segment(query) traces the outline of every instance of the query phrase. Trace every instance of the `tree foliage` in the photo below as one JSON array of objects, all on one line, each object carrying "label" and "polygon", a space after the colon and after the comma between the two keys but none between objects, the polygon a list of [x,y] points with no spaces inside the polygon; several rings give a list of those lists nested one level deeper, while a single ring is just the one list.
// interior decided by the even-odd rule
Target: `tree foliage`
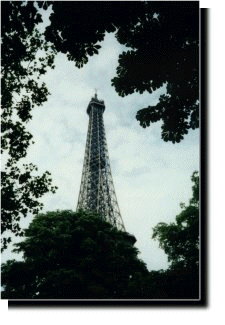
[{"label": "tree foliage", "polygon": [[36,216],[25,233],[26,239],[17,245],[16,252],[24,252],[24,261],[7,261],[2,267],[2,285],[4,289],[1,298],[32,299],[69,299],[121,298],[129,296],[129,281],[141,274],[148,274],[145,264],[137,258],[138,251],[133,245],[137,239],[125,232],[119,231],[107,222],[101,220],[98,216],[81,212],[77,213],[70,211],[56,211]]},{"label": "tree foliage", "polygon": [[176,218],[176,222],[170,224],[160,223],[153,229],[153,238],[159,241],[160,246],[168,256],[170,263],[169,269],[164,270],[148,271],[144,262],[138,259],[138,250],[133,246],[136,238],[125,232],[119,231],[107,222],[103,221],[96,214],[88,214],[84,212],[60,211],[37,215],[25,232],[26,237],[23,242],[16,244],[15,252],[24,252],[23,261],[8,261],[2,265],[2,283],[3,289],[2,298],[11,299],[118,299],[199,299],[199,179],[198,172],[194,172],[192,176],[193,186],[193,194],[188,206],[181,204],[182,210]]},{"label": "tree foliage", "polygon": [[183,203],[181,205],[182,210],[180,214],[176,216],[176,222],[168,224],[164,223],[160,223],[155,227],[153,229],[153,234],[152,238],[158,240],[160,247],[164,250],[167,255],[172,268],[181,267],[195,269],[193,268],[198,268],[199,264],[199,179],[198,172],[194,172],[191,179],[194,184],[192,188],[193,192],[193,195],[188,206]]},{"label": "tree foliage", "polygon": [[169,268],[165,270],[150,271],[148,275],[144,279],[144,289],[142,294],[142,298],[147,299],[180,299],[178,300],[187,299],[199,299],[199,275],[196,269],[194,270],[186,269],[182,267],[178,268],[174,269]]},{"label": "tree foliage", "polygon": [[144,5],[145,14],[141,21],[133,28],[129,28],[119,29],[117,38],[119,42],[132,49],[119,55],[119,65],[117,69],[117,76],[113,78],[112,83],[119,95],[124,96],[136,92],[142,93],[147,90],[150,93],[166,84],[167,94],[160,96],[159,102],[156,106],[152,106],[139,110],[136,117],[141,126],[145,127],[160,120],[163,122],[162,127],[162,139],[165,141],[179,142],[189,130],[199,127],[198,111],[199,107],[198,103],[199,95],[199,2],[173,2],[169,1],[163,2],[148,1]]},{"label": "tree foliage", "polygon": [[[47,40],[53,43],[57,51],[66,54],[68,59],[74,61],[76,66],[79,68],[88,62],[88,58],[98,53],[101,46],[99,42],[103,41],[106,33],[115,32],[119,27],[131,24],[131,22],[136,23],[138,20],[139,13],[141,16],[141,6],[136,2],[129,2],[129,4],[123,1],[115,3],[111,1],[95,2],[76,2],[52,1],[52,12],[50,16],[51,24],[46,29],[45,35]],[[126,13],[123,17],[121,20],[121,13]]]},{"label": "tree foliage", "polygon": [[1,40],[2,46],[2,78],[1,82],[2,86],[2,97],[1,152],[5,161],[5,165],[2,173],[2,204],[1,208],[2,222],[1,232],[5,235],[2,238],[2,249],[7,248],[7,244],[12,240],[10,236],[5,236],[6,231],[11,231],[17,236],[22,234],[19,221],[22,216],[26,216],[28,212],[35,214],[43,205],[36,200],[47,192],[51,191],[54,193],[56,189],[51,183],[50,173],[46,172],[41,176],[34,175],[38,168],[31,163],[24,164],[21,168],[17,163],[26,156],[28,147],[33,143],[32,135],[26,128],[26,124],[32,119],[32,109],[43,104],[47,99],[49,92],[45,83],[41,82],[41,76],[45,74],[48,68],[54,68],[54,59],[55,51],[49,45],[39,31],[37,27],[42,20],[41,16],[38,12],[33,1],[26,2],[16,1],[1,1],[2,17],[2,36]]},{"label": "tree foliage", "polygon": [[199,282],[199,262],[200,258],[199,253],[199,176],[197,171],[192,174],[191,180],[194,184],[192,188],[192,196],[187,207],[184,203],[181,203],[182,212],[176,216],[176,221],[170,224],[162,223],[157,224],[153,229],[153,233],[152,238],[159,241],[159,245],[164,251],[167,254],[170,265],[167,270],[151,271],[145,279],[145,291],[144,296],[153,299],[199,299],[200,295]]},{"label": "tree foliage", "polygon": [[53,6],[53,11],[50,17],[51,25],[47,27],[45,35],[47,40],[53,43],[58,51],[66,54],[69,60],[75,61],[75,65],[80,68],[88,62],[88,57],[97,54],[101,47],[100,43],[104,38],[106,32],[115,32],[116,37],[120,44],[125,45],[128,49],[119,56],[119,64],[117,68],[117,75],[112,80],[112,84],[119,96],[126,96],[135,92],[143,93],[145,91],[151,93],[165,84],[167,91],[165,95],[160,96],[159,103],[155,106],[149,106],[138,111],[136,117],[142,127],[146,127],[155,122],[162,120],[162,137],[164,141],[180,142],[189,129],[199,128],[199,1],[188,1],[176,2],[172,1],[114,2],[70,2],[54,1]]}]

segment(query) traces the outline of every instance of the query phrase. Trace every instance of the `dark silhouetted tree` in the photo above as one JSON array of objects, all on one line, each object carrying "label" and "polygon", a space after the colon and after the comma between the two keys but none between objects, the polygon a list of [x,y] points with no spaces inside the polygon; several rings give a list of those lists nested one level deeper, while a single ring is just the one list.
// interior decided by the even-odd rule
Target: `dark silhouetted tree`
[{"label": "dark silhouetted tree", "polygon": [[38,30],[37,25],[42,21],[41,16],[38,12],[33,1],[26,2],[16,1],[1,1],[2,21],[2,31],[1,36],[2,53],[1,57],[2,61],[2,78],[1,82],[2,88],[2,95],[1,102],[2,106],[1,143],[1,151],[5,165],[3,169],[1,182],[2,190],[1,218],[2,250],[6,249],[8,244],[11,240],[12,233],[19,237],[23,233],[20,226],[20,219],[30,213],[36,214],[43,206],[37,199],[47,192],[55,192],[56,187],[51,186],[50,172],[46,172],[40,176],[37,173],[37,167],[31,163],[18,168],[18,161],[26,156],[28,147],[32,142],[32,136],[26,128],[26,124],[32,117],[32,109],[43,104],[47,99],[49,93],[45,83],[39,81],[41,76],[46,73],[47,67],[54,68],[54,59],[55,51],[49,45]]},{"label": "dark silhouetted tree", "polygon": [[183,203],[181,203],[182,212],[176,216],[176,222],[168,224],[164,223],[160,223],[155,227],[153,229],[153,234],[152,238],[158,240],[161,248],[163,249],[168,256],[168,261],[171,262],[171,266],[174,267],[178,264],[188,268],[198,266],[199,262],[199,179],[198,172],[194,172],[191,179],[194,183],[193,188],[193,196],[188,207]]},{"label": "dark silhouetted tree", "polygon": [[119,57],[119,65],[117,69],[117,76],[113,78],[112,83],[119,95],[124,96],[136,92],[142,93],[147,90],[150,93],[166,84],[167,93],[159,97],[159,102],[156,106],[152,106],[139,110],[136,117],[140,121],[140,125],[144,127],[161,120],[163,122],[161,136],[164,141],[180,142],[189,129],[194,129],[199,127],[199,106],[198,102],[199,98],[199,1],[188,2],[182,1],[183,2],[165,1],[160,2],[152,1],[148,1],[143,4],[145,13],[144,17],[132,28],[122,28],[118,30],[117,40],[121,43],[132,49],[122,53]]},{"label": "dark silhouetted tree", "polygon": [[[183,202],[181,205],[182,210],[180,214],[176,216],[176,221],[170,224],[162,223],[157,224],[157,226],[153,228],[153,234],[152,238],[159,241],[160,246],[168,256],[168,260],[170,263],[168,270],[158,273],[159,278],[164,279],[164,286],[162,282],[156,290],[162,289],[167,296],[167,298],[175,299],[186,298],[192,298],[199,299],[199,262],[200,258],[199,253],[199,179],[198,172],[194,172],[191,178],[194,184],[192,188],[193,195],[187,207]],[[152,274],[155,278],[155,273],[153,274],[150,272],[149,280],[152,285]],[[158,291],[156,291],[156,295],[160,295]]]},{"label": "dark silhouetted tree", "polygon": [[112,79],[112,84],[119,95],[124,96],[137,92],[142,93],[146,91],[150,93],[166,84],[167,93],[161,96],[157,105],[138,110],[137,118],[140,122],[141,126],[145,127],[157,121],[162,121],[162,137],[164,141],[180,142],[189,129],[199,128],[199,1],[141,1],[104,2],[72,2],[54,1],[52,7],[53,11],[50,17],[51,23],[46,30],[46,39],[54,44],[58,51],[66,54],[69,60],[75,61],[75,65],[80,68],[88,62],[88,57],[98,53],[106,32],[114,32],[119,43],[129,47],[119,57],[119,65],[117,69],[117,76]]},{"label": "dark silhouetted tree", "polygon": [[[66,299],[70,298],[85,299],[106,298],[110,299],[117,298],[127,298],[130,291],[129,281],[148,274],[145,263],[138,259],[138,250],[133,246],[136,240],[133,236],[125,232],[119,231],[107,222],[101,220],[97,215],[81,212],[77,213],[70,211],[58,211],[37,215],[25,232],[26,239],[17,245],[17,252],[23,252],[25,261],[8,261],[2,265],[2,285],[4,289],[2,293],[2,298],[27,299]],[[140,294],[143,288],[139,286],[136,293]]]}]

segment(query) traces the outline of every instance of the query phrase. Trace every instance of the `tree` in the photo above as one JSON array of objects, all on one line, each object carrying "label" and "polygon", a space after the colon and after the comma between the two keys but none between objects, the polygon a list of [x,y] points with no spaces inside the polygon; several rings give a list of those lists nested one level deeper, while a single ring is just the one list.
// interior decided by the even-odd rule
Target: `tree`
[{"label": "tree", "polygon": [[176,216],[176,222],[168,224],[164,223],[160,223],[155,227],[153,229],[153,233],[152,238],[158,240],[160,246],[165,252],[168,256],[168,261],[171,262],[171,266],[174,267],[178,265],[181,265],[187,268],[198,267],[199,263],[199,179],[198,172],[194,172],[191,178],[194,183],[192,188],[193,192],[193,196],[190,202],[189,206],[185,206],[185,203],[181,203],[182,210],[180,214]]},{"label": "tree", "polygon": [[[50,19],[51,23],[46,29],[45,34],[46,40],[53,43],[57,51],[66,54],[68,59],[75,62],[76,67],[80,68],[87,63],[90,56],[97,54],[101,46],[99,42],[103,41],[106,33],[115,32],[119,27],[137,23],[142,11],[142,5],[136,2],[131,2],[127,3],[123,1],[115,3],[111,1],[105,2],[76,2],[52,1],[52,12],[49,19]],[[123,13],[123,18],[121,15]]]},{"label": "tree", "polygon": [[23,242],[16,244],[15,252],[24,252],[24,261],[8,261],[2,265],[2,285],[4,289],[2,293],[2,298],[13,299],[70,299],[74,298],[81,299],[126,298],[129,294],[129,281],[141,274],[148,274],[145,263],[137,258],[138,250],[133,246],[136,240],[132,235],[118,230],[108,223],[102,220],[96,215],[83,212],[59,211],[37,215],[25,232],[26,238]]},{"label": "tree", "polygon": [[53,11],[50,17],[51,25],[47,27],[45,34],[47,40],[53,43],[58,51],[66,54],[68,59],[74,61],[78,69],[88,62],[88,57],[97,54],[101,47],[99,43],[103,40],[106,32],[114,32],[119,43],[129,47],[119,57],[119,65],[117,69],[117,76],[112,79],[112,84],[119,96],[126,96],[135,92],[142,93],[146,90],[150,93],[166,84],[167,93],[161,96],[157,105],[138,110],[136,118],[144,128],[157,121],[162,121],[162,137],[164,141],[180,142],[189,129],[195,129],[199,127],[199,8],[199,1],[186,1],[178,2],[171,1],[115,2],[93,2],[85,3],[54,1],[52,7]]},{"label": "tree", "polygon": [[167,268],[169,269],[164,270],[150,271],[148,275],[144,279],[144,286],[143,294],[142,298],[147,299],[183,299],[199,299],[199,281],[197,272],[193,270],[192,272],[183,268],[175,269]]},{"label": "tree", "polygon": [[[188,206],[183,203],[181,205],[182,210],[180,214],[176,216],[176,222],[170,223],[171,224],[161,223],[157,224],[153,229],[153,233],[152,238],[159,241],[159,245],[165,252],[168,256],[168,260],[170,263],[169,269],[156,275],[165,280],[164,281],[163,290],[166,292],[167,298],[199,298],[199,217],[199,178],[198,173],[196,170],[192,175],[191,179],[194,184],[192,188],[193,194]],[[155,275],[150,272],[149,279],[149,283],[151,284]]]},{"label": "tree", "polygon": [[1,217],[2,250],[6,249],[8,244],[11,240],[11,232],[20,237],[23,233],[19,223],[22,216],[26,217],[28,213],[37,213],[43,206],[37,199],[47,192],[55,192],[56,186],[51,186],[52,180],[48,171],[41,176],[37,175],[37,167],[31,163],[27,163],[20,167],[17,163],[26,156],[28,147],[33,143],[32,136],[26,129],[26,125],[32,117],[32,109],[43,104],[47,99],[49,93],[45,83],[41,82],[41,76],[46,73],[48,67],[54,69],[54,59],[55,51],[51,45],[51,48],[39,31],[37,26],[42,20],[33,1],[26,2],[16,1],[1,1],[2,17],[2,97],[1,153],[5,162],[2,174],[2,188],[1,192],[2,196]]},{"label": "tree", "polygon": [[121,28],[118,32],[117,38],[120,43],[132,49],[122,53],[119,57],[119,65],[117,69],[117,76],[112,79],[112,83],[119,95],[124,96],[136,92],[142,93],[147,90],[150,93],[166,84],[167,94],[160,96],[159,102],[156,106],[152,106],[139,110],[136,117],[142,127],[145,127],[160,120],[163,122],[161,136],[164,141],[180,142],[188,132],[189,129],[194,129],[199,127],[199,106],[198,102],[199,96],[199,2],[175,2],[169,1],[159,2],[149,1],[144,4],[145,15],[134,28]]}]

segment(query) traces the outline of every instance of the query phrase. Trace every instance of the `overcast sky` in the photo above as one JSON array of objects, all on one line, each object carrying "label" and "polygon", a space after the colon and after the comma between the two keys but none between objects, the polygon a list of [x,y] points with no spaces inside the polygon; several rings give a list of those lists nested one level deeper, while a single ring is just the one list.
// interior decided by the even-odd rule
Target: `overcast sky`
[{"label": "overcast sky", "polygon": [[[28,127],[34,138],[35,144],[30,147],[25,162],[37,164],[40,174],[47,170],[51,172],[53,180],[53,184],[59,187],[56,194],[48,194],[43,197],[44,211],[54,211],[58,209],[76,209],[81,179],[88,123],[88,117],[86,109],[97,88],[98,92],[98,98],[105,101],[106,108],[103,116],[113,179],[119,206],[126,230],[138,239],[135,245],[141,252],[139,256],[147,265],[149,270],[155,270],[164,269],[168,267],[167,257],[156,242],[151,239],[152,233],[152,228],[160,222],[173,222],[180,211],[180,202],[188,203],[192,193],[191,175],[195,170],[199,170],[199,130],[191,131],[186,135],[184,140],[177,144],[167,143],[161,139],[161,122],[156,123],[145,129],[141,128],[135,117],[137,111],[142,108],[156,104],[160,95],[166,91],[164,87],[152,93],[133,94],[123,98],[118,96],[111,84],[111,80],[116,74],[116,68],[118,64],[118,56],[125,48],[118,43],[113,33],[107,34],[98,55],[92,56],[87,64],[80,70],[62,54],[57,55],[55,69],[48,72],[44,78],[51,93],[48,100],[42,107],[38,107],[33,110],[33,118]],[[2,262],[9,258],[17,257],[8,250],[2,254]],[[25,222],[27,226],[33,217],[28,217]]]}]

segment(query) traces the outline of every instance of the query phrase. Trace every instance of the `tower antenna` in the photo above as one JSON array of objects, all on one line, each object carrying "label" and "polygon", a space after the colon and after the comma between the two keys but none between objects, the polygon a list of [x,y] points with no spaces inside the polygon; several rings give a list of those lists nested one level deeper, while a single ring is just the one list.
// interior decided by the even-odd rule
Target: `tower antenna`
[{"label": "tower antenna", "polygon": [[96,87],[95,89],[95,99],[97,99],[97,93],[98,89]]}]

